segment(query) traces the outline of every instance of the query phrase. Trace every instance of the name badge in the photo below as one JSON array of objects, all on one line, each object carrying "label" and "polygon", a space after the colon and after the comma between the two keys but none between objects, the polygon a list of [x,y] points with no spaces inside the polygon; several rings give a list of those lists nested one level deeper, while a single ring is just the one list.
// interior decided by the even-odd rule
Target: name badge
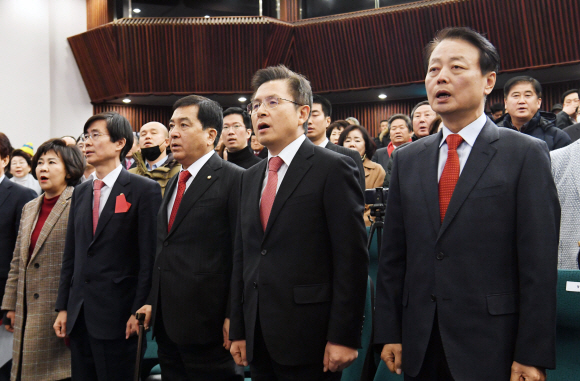
[{"label": "name badge", "polygon": [[566,284],[566,291],[573,292],[580,292],[580,282],[575,282],[567,281]]}]

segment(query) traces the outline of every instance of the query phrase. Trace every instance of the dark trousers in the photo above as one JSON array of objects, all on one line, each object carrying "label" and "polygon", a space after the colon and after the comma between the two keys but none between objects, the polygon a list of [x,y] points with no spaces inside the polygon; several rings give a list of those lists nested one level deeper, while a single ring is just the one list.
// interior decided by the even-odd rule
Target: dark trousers
[{"label": "dark trousers", "polygon": [[316,363],[304,365],[291,366],[279,364],[271,358],[263,337],[258,317],[255,330],[253,359],[250,365],[251,377],[252,381],[341,381],[342,372],[323,372],[322,356],[320,361]]},{"label": "dark trousers", "polygon": [[161,376],[163,380],[176,381],[234,381],[243,380],[243,369],[237,367],[229,351],[224,348],[221,342],[210,345],[179,345],[173,342],[167,335],[163,321],[160,307],[157,311],[155,325],[155,335],[158,346],[158,356],[161,369]]},{"label": "dark trousers", "polygon": [[91,381],[132,381],[134,376],[134,372],[138,341],[138,336],[133,336],[128,339],[104,340],[97,339],[91,336],[87,329],[84,316],[84,308],[82,308],[76,321],[70,336],[71,362],[72,379],[76,380]]},{"label": "dark trousers", "polygon": [[426,353],[420,372],[416,377],[412,377],[405,374],[404,377],[405,381],[453,381],[453,379],[445,355],[438,324],[437,314],[435,314],[434,323]]}]

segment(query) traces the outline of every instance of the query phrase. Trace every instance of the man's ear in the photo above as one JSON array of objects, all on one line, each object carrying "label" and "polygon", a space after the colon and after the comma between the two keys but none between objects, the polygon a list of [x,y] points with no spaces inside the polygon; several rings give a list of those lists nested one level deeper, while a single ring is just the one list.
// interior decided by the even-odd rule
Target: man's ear
[{"label": "man's ear", "polygon": [[484,91],[484,95],[489,95],[492,91],[494,87],[496,82],[497,76],[496,72],[491,71],[493,72],[490,72],[485,75],[486,79],[486,85]]},{"label": "man's ear", "polygon": [[310,116],[310,106],[306,105],[304,105],[299,107],[299,125],[302,126],[307,122]]},{"label": "man's ear", "polygon": [[122,151],[126,144],[126,140],[125,138],[121,138],[115,142],[117,152],[118,151]]},{"label": "man's ear", "polygon": [[217,130],[214,128],[209,128],[207,129],[208,137],[208,147],[209,145],[213,146],[217,136]]}]

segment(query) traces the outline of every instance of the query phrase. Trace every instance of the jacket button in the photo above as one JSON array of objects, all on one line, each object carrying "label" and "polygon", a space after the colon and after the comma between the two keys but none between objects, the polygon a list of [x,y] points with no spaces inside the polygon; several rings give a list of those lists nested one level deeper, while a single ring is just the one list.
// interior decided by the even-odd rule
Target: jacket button
[{"label": "jacket button", "polygon": [[35,293],[34,296],[35,299],[38,299],[39,298],[39,294],[37,293]]},{"label": "jacket button", "polygon": [[267,250],[262,250],[261,253],[261,255],[265,256],[267,254]]},{"label": "jacket button", "polygon": [[167,241],[163,243],[163,246],[166,247],[169,245],[169,241],[168,243]]},{"label": "jacket button", "polygon": [[39,268],[40,267],[39,263],[35,263],[34,266],[35,268]]},{"label": "jacket button", "polygon": [[443,260],[444,259],[444,255],[441,251],[440,253],[438,253],[436,257],[438,261],[439,260]]},{"label": "jacket button", "polygon": [[435,302],[437,300],[435,295],[433,294],[432,293],[430,297],[432,302]]},{"label": "jacket button", "polygon": [[258,288],[258,284],[255,282],[253,282],[253,286],[255,290],[256,289]]}]

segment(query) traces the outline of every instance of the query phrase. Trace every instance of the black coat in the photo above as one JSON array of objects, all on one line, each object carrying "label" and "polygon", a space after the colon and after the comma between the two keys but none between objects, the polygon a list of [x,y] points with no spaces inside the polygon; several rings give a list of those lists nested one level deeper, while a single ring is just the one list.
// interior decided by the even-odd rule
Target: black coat
[{"label": "black coat", "polygon": [[[571,140],[568,134],[558,128],[554,124],[555,118],[554,114],[542,111],[538,111],[534,117],[527,123],[523,125],[520,131],[521,132],[539,139],[545,141],[550,151],[564,147],[571,143]],[[512,124],[510,115],[506,114],[504,118],[497,125],[500,127],[506,127],[518,131]]]},{"label": "black coat", "polygon": [[[150,179],[130,173],[123,168],[120,173],[102,210],[94,237],[92,231],[93,181],[87,181],[77,186],[72,197],[56,309],[67,311],[67,334],[71,333],[82,306],[89,335],[97,339],[110,340],[124,338],[126,326],[129,317],[145,304],[150,290],[153,265],[155,254],[156,219],[161,201],[161,189],[158,183]],[[115,213],[116,198],[122,193],[131,205],[128,211],[123,213]]]},{"label": "black coat", "polygon": [[244,169],[247,169],[263,160],[255,155],[249,146],[244,147],[246,148],[236,152],[227,152],[227,161],[232,163]]},{"label": "black coat", "polygon": [[555,365],[556,289],[560,206],[550,167],[550,157],[545,143],[505,128],[499,128],[488,119],[476,140],[453,193],[444,221],[440,222],[437,173],[441,132],[407,146],[395,155],[388,199],[377,283],[375,344],[403,343],[403,372],[415,377],[420,370],[427,349],[436,311],[443,345],[451,373],[456,380],[508,380],[513,360],[531,366],[551,368]]},{"label": "black coat", "polygon": [[265,232],[260,222],[259,207],[262,184],[267,165],[265,161],[247,170],[242,176],[241,209],[236,237],[232,290],[230,340],[246,340],[247,360],[251,362],[254,355],[254,332],[258,310],[262,333],[272,359],[284,365],[322,364],[325,347],[328,341],[355,348],[360,346],[368,270],[368,254],[366,246],[366,232],[363,220],[363,202],[361,189],[353,174],[356,168],[352,159],[314,145],[306,138],[294,157],[278,190]]},{"label": "black coat", "polygon": [[566,112],[562,111],[556,115],[556,117],[555,124],[557,128],[562,129],[562,130],[567,127],[572,125],[575,123],[570,116]]},{"label": "black coat", "polygon": [[579,139],[580,139],[580,122],[575,124],[567,127],[562,131],[568,134],[571,139],[572,143],[573,142]]},{"label": "black coat", "polygon": [[222,327],[228,314],[229,295],[233,256],[233,246],[238,209],[240,180],[244,169],[223,160],[215,153],[200,170],[185,193],[178,210],[171,230],[168,234],[168,204],[176,188],[179,176],[172,178],[169,183],[157,219],[157,232],[156,255],[151,292],[148,303],[152,305],[152,319],[150,325],[154,327],[155,317],[161,307],[165,330],[170,339],[180,345],[218,345],[223,342]]},{"label": "black coat", "polygon": [[358,181],[361,186],[361,189],[364,191],[366,187],[365,184],[365,174],[362,160],[358,152],[348,148],[334,144],[329,141],[325,148],[329,149],[333,151],[347,156],[353,159],[357,167],[358,171]]}]

